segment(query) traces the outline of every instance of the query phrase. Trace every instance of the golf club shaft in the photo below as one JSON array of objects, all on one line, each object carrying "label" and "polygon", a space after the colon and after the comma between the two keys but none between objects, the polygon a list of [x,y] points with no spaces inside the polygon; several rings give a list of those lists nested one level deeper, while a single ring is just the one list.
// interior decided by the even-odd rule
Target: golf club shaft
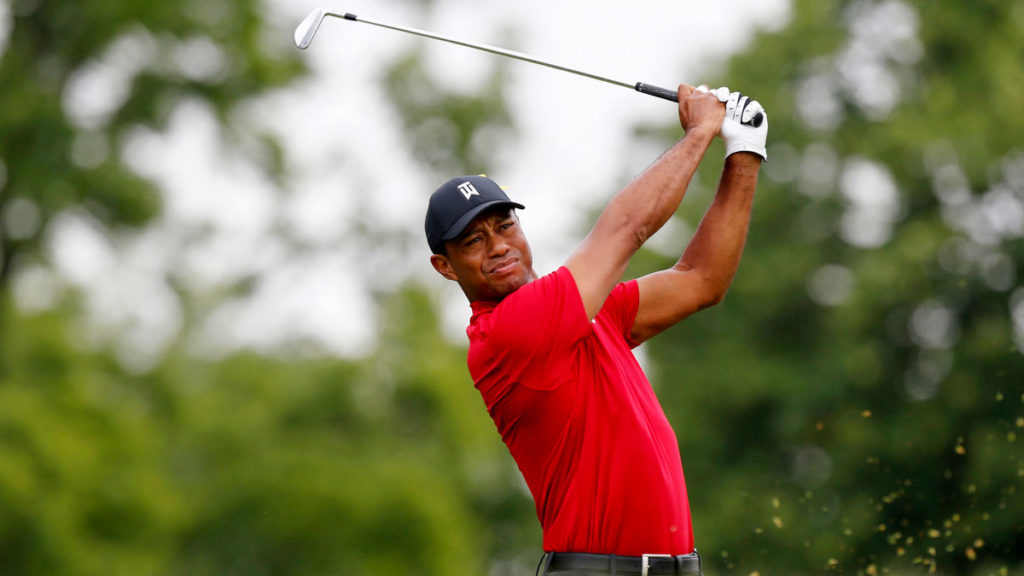
[{"label": "golf club shaft", "polygon": [[624,87],[633,89],[639,92],[674,102],[678,102],[678,96],[676,91],[639,82],[634,83],[626,82],[563,66],[518,52],[488,45],[469,42],[414,28],[384,23],[367,19],[353,14],[324,10],[323,15],[354,21],[450,43],[536,64],[577,75]]}]

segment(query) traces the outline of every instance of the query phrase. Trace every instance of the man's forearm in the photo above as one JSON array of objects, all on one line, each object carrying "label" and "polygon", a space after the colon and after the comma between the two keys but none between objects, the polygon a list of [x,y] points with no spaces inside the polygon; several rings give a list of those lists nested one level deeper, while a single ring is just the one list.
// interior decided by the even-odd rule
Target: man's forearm
[{"label": "man's forearm", "polygon": [[715,134],[709,130],[695,129],[689,132],[645,171],[611,199],[602,217],[610,216],[608,224],[620,230],[626,229],[634,232],[638,249],[643,242],[661,228],[679,207],[692,178]]},{"label": "man's forearm", "polygon": [[697,230],[676,266],[679,270],[697,270],[719,290],[719,297],[724,296],[738,267],[749,227],[751,212],[761,158],[751,153],[736,153],[726,159],[717,191]]},{"label": "man's forearm", "polygon": [[725,112],[723,104],[714,95],[682,85],[678,88],[680,125],[686,132],[685,136],[645,171],[610,200],[590,232],[565,263],[575,280],[588,317],[592,318],[597,314],[611,290],[621,278],[631,257],[675,212],[697,167],[722,124]]}]

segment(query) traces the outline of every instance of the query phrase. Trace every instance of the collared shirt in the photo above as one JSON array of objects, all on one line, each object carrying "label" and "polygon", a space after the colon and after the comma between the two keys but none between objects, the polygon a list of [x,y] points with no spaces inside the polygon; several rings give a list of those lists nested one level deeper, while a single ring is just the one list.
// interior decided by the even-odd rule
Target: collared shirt
[{"label": "collared shirt", "polygon": [[470,341],[468,360],[470,373],[502,438],[516,462],[532,494],[543,531],[544,551],[597,553],[637,556],[644,554],[688,554],[694,549],[689,505],[676,437],[647,379],[631,351],[630,334],[640,300],[635,280],[617,285],[593,321],[588,321],[580,295],[570,271],[564,267],[524,286],[497,303],[475,302],[468,333]]}]

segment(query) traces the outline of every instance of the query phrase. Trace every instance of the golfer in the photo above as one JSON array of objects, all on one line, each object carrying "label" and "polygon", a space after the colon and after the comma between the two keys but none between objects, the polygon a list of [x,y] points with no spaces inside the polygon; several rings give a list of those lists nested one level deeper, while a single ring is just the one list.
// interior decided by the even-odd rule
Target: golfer
[{"label": "golfer", "polygon": [[[695,312],[721,301],[731,283],[744,247],[759,167],[766,154],[767,121],[760,104],[736,92],[680,85],[678,114],[685,136],[636,179],[611,198],[586,238],[559,269],[542,277],[534,271],[532,253],[515,211],[525,207],[511,200],[497,184],[483,176],[454,177],[431,195],[424,225],[434,267],[443,277],[458,283],[470,302],[468,368],[488,411],[532,493],[543,534],[544,554],[537,569],[544,574],[700,574],[700,560],[695,549],[687,494],[676,436],[631,349]],[[714,199],[678,262],[671,268],[621,283],[629,258],[675,213],[701,160],[716,135],[723,138],[727,154]]]}]

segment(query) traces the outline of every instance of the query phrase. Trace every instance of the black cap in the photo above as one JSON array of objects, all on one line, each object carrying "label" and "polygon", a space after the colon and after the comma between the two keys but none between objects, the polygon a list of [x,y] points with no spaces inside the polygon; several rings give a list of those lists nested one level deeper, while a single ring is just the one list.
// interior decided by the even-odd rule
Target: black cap
[{"label": "black cap", "polygon": [[475,217],[488,208],[505,205],[524,210],[524,206],[511,200],[496,182],[484,176],[463,176],[451,179],[434,191],[430,199],[425,220],[425,230],[428,243],[433,253],[438,254],[443,252],[445,242],[459,236]]}]

